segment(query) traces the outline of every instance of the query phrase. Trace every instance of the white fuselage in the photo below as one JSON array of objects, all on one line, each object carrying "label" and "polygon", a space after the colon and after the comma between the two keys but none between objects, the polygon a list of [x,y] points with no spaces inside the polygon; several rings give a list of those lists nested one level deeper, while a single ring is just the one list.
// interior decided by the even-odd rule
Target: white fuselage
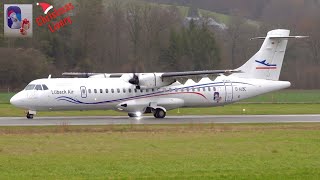
[{"label": "white fuselage", "polygon": [[257,79],[247,79],[221,75],[212,81],[208,78],[204,78],[197,83],[189,79],[184,85],[177,82],[165,87],[154,89],[138,89],[133,85],[119,78],[66,78],[40,79],[32,81],[29,85],[45,85],[49,88],[46,90],[37,90],[33,89],[29,90],[23,90],[17,94],[11,99],[11,103],[16,106],[29,110],[40,111],[69,110],[91,110],[98,109],[107,110],[109,109],[128,112],[143,112],[147,107],[156,105],[163,107],[167,110],[184,107],[203,107],[220,106],[269,92],[286,88],[290,86],[290,82],[284,81],[277,81]]}]

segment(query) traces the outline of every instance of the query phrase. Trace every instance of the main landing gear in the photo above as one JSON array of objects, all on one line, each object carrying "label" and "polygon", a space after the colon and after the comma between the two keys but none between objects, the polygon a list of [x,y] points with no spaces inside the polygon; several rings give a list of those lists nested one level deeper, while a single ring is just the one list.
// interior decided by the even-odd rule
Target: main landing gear
[{"label": "main landing gear", "polygon": [[[148,109],[143,113],[153,113],[154,117],[157,118],[164,118],[166,115],[166,111],[163,109],[161,108],[151,109],[152,108]],[[131,117],[139,117],[143,114],[140,112],[136,112],[134,113],[128,113],[128,116]]]},{"label": "main landing gear", "polygon": [[160,108],[158,108],[154,110],[153,113],[154,117],[157,118],[164,118],[166,116],[166,112],[162,109]]}]

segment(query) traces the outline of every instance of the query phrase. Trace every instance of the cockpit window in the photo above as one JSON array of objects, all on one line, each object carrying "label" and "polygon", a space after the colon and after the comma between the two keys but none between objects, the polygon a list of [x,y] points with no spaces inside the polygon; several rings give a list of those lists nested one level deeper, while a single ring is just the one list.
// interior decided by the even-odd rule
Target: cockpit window
[{"label": "cockpit window", "polygon": [[26,86],[25,89],[26,90],[33,90],[35,86],[34,84],[30,84]]},{"label": "cockpit window", "polygon": [[36,85],[35,90],[42,90],[42,86],[40,85]]},{"label": "cockpit window", "polygon": [[48,87],[44,84],[42,84],[43,90],[48,90]]}]

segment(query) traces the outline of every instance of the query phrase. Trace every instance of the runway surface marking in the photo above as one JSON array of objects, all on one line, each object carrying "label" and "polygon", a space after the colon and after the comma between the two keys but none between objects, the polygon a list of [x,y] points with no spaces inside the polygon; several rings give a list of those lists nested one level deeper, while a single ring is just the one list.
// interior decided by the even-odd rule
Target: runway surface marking
[{"label": "runway surface marking", "polygon": [[285,123],[308,122],[320,122],[320,114],[313,115],[225,115],[203,116],[168,116],[163,119],[155,119],[154,117],[148,116],[143,117],[139,118],[130,118],[126,116],[98,116],[76,117],[36,117],[33,119],[28,119],[25,117],[0,117],[0,126],[41,126],[64,125],[105,125],[128,124],[195,124],[218,123]]}]

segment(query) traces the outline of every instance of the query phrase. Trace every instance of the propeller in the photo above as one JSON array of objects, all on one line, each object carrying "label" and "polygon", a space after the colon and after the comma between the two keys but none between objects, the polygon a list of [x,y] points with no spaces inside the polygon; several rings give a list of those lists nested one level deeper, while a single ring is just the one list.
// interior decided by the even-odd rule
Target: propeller
[{"label": "propeller", "polygon": [[133,77],[129,80],[129,84],[130,83],[134,85],[139,85],[139,77],[134,73],[133,72]]},{"label": "propeller", "polygon": [[129,83],[134,84],[132,85],[136,85],[136,89],[140,89],[139,80],[138,74],[137,76],[136,73],[133,73],[133,76],[130,80],[129,78]]}]

